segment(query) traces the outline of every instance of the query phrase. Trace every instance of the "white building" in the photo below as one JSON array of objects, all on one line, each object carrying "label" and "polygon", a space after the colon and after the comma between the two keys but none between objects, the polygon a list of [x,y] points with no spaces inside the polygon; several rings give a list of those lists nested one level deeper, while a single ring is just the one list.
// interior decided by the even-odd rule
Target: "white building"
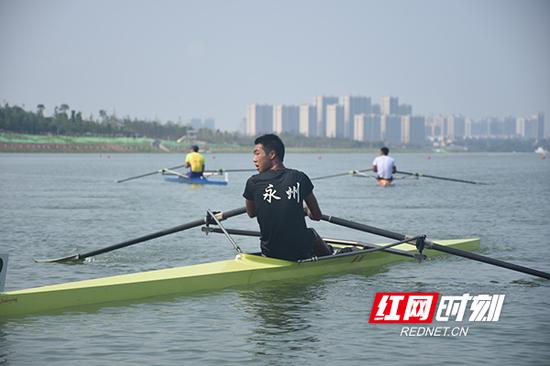
[{"label": "white building", "polygon": [[317,136],[317,111],[315,106],[307,104],[300,105],[299,114],[299,132],[300,134],[308,137]]},{"label": "white building", "polygon": [[380,98],[380,109],[381,109],[380,113],[383,115],[390,115],[399,114],[399,101],[398,97],[384,96]]},{"label": "white building", "polygon": [[344,110],[342,106],[337,104],[326,105],[326,137],[333,138],[344,138]]},{"label": "white building", "polygon": [[447,117],[447,139],[454,140],[458,138],[463,138],[466,134],[466,130],[465,117],[461,115],[452,114]]},{"label": "white building", "polygon": [[317,124],[316,128],[317,132],[317,136],[321,136],[322,137],[327,136],[326,131],[326,106],[331,105],[338,104],[338,97],[330,96],[319,96],[314,98],[314,104],[316,108],[317,120]]}]

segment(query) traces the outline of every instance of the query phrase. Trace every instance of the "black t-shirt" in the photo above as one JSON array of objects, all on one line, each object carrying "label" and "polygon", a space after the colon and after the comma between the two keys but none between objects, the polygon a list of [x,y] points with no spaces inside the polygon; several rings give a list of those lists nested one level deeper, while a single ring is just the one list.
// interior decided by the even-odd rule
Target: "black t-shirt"
[{"label": "black t-shirt", "polygon": [[252,176],[248,179],[243,196],[247,199],[254,202],[261,233],[261,249],[263,254],[269,257],[291,260],[310,258],[313,252],[313,240],[311,231],[307,229],[304,216],[303,201],[313,190],[313,184],[307,175],[299,171],[287,168],[275,171],[271,170]]}]

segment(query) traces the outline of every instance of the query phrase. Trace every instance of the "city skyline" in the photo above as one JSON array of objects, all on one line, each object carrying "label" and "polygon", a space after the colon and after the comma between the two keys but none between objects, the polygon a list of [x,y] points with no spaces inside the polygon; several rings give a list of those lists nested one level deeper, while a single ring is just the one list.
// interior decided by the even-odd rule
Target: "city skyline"
[{"label": "city skyline", "polygon": [[247,114],[239,131],[248,136],[254,136],[266,133],[287,133],[311,137],[342,138],[365,142],[382,142],[394,145],[424,145],[429,142],[436,144],[444,144],[467,138],[523,138],[541,140],[550,133],[545,126],[544,113],[540,112],[522,116],[507,116],[501,119],[493,116],[477,119],[458,113],[421,115],[413,113],[413,105],[401,103],[398,96],[380,96],[377,104],[371,96],[348,95],[344,96],[317,96],[312,98],[312,103],[283,105],[261,104],[255,103],[247,105]]}]

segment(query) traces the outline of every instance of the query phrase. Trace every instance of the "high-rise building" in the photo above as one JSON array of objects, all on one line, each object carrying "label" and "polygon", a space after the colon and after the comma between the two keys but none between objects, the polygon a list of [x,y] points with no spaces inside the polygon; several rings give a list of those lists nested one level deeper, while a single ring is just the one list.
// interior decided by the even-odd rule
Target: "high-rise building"
[{"label": "high-rise building", "polygon": [[329,105],[338,104],[338,97],[330,96],[319,96],[314,98],[314,103],[316,107],[317,119],[317,136],[326,137],[326,107]]},{"label": "high-rise building", "polygon": [[215,119],[213,118],[205,118],[203,124],[205,128],[214,130],[215,128]]},{"label": "high-rise building", "polygon": [[258,104],[250,104],[247,109],[247,129],[246,133],[250,136],[257,136],[262,134],[269,133],[273,131],[273,106],[265,104],[264,105]]},{"label": "high-rise building", "polygon": [[385,142],[393,144],[400,144],[401,142],[402,131],[401,122],[401,116],[395,115],[382,115],[381,117],[382,135]]},{"label": "high-rise building", "polygon": [[413,116],[408,115],[404,116],[401,116],[402,131],[401,142],[405,144],[414,145],[420,146],[425,144],[426,138],[425,117],[421,116]]},{"label": "high-rise building", "polygon": [[537,140],[539,141],[544,139],[545,137],[545,125],[544,114],[541,112],[540,112],[536,115],[537,123]]},{"label": "high-rise building", "polygon": [[536,139],[538,135],[538,129],[539,125],[538,116],[534,116],[526,118],[523,117],[517,118],[516,123],[517,132],[520,137],[528,139]]},{"label": "high-rise building", "polygon": [[380,98],[380,106],[381,110],[380,114],[384,115],[388,115],[399,114],[399,101],[398,97],[384,96]]},{"label": "high-rise building", "polygon": [[299,116],[299,132],[300,134],[308,137],[317,136],[317,118],[316,107],[312,105],[306,104],[302,104],[304,105],[300,105]]},{"label": "high-rise building", "polygon": [[466,130],[465,125],[465,117],[461,115],[452,114],[447,117],[447,139],[454,140],[458,138],[464,138]]},{"label": "high-rise building", "polygon": [[354,116],[354,132],[353,139],[357,141],[368,142],[373,142],[382,141],[381,134],[381,116],[377,114],[360,114]]},{"label": "high-rise building", "polygon": [[502,131],[503,133],[503,137],[508,138],[512,138],[516,137],[516,118],[509,116],[504,118]]},{"label": "high-rise building", "polygon": [[291,133],[296,134],[298,133],[299,119],[299,110],[298,106],[290,105],[275,105],[273,108],[273,131],[276,133]]},{"label": "high-rise building", "polygon": [[370,114],[372,110],[371,103],[371,98],[362,96],[343,96],[342,99],[342,103],[344,110],[344,137],[349,138],[353,138],[354,132],[354,119],[355,115],[362,114],[366,115]]},{"label": "high-rise building", "polygon": [[326,137],[333,138],[344,138],[344,111],[342,106],[337,104],[326,105]]},{"label": "high-rise building", "polygon": [[408,104],[400,104],[398,107],[398,114],[403,115],[412,115],[412,106]]},{"label": "high-rise building", "polygon": [[471,136],[475,138],[487,138],[489,135],[490,127],[489,129],[490,121],[487,119],[481,119],[483,120],[473,121],[471,124]]}]

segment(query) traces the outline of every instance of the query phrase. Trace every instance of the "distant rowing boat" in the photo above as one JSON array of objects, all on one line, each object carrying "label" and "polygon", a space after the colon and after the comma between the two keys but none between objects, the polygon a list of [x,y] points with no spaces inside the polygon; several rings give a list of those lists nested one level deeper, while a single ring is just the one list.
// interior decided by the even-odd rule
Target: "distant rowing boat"
[{"label": "distant rowing boat", "polygon": [[221,175],[217,173],[205,173],[203,177],[197,178],[191,178],[184,174],[174,171],[167,169],[162,169],[161,172],[165,179],[165,181],[177,183],[191,184],[206,185],[228,185],[228,173],[221,173],[222,179],[212,177],[219,176]]},{"label": "distant rowing boat", "polygon": [[[361,270],[370,270],[375,271],[388,264],[406,260],[414,260],[415,245],[403,244],[383,250],[373,251],[378,245],[364,245],[358,242],[332,239],[326,240],[337,248],[356,248],[350,252],[299,262],[294,262],[264,257],[257,254],[239,253],[234,259],[109,277],[60,284],[0,293],[0,318],[48,312],[88,305],[99,305],[108,303],[158,297],[164,295],[180,295],[203,291],[210,291],[249,285],[271,281],[339,273]],[[440,245],[470,250],[479,248],[479,239],[437,240]],[[427,249],[424,254],[430,255],[438,253]]]}]

